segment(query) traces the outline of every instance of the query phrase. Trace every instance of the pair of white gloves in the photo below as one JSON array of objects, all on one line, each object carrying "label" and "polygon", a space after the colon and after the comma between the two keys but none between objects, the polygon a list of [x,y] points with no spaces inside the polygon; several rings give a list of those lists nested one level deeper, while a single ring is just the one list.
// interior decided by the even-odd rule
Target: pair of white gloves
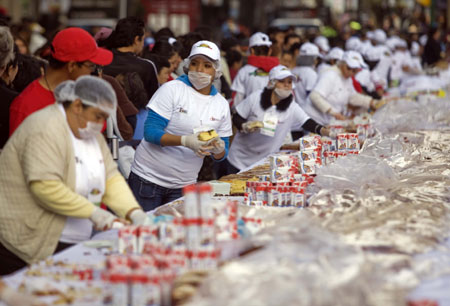
[{"label": "pair of white gloves", "polygon": [[199,140],[199,133],[189,135],[181,136],[181,145],[191,149],[197,156],[202,157],[222,153],[225,149],[225,142],[219,137],[214,138],[208,141],[203,141]]},{"label": "pair of white gloves", "polygon": [[[114,228],[119,228],[128,223],[125,222],[106,210],[96,207],[93,212],[89,218],[93,223],[96,230],[102,230],[100,231],[108,230]],[[142,225],[148,225],[153,224],[151,220],[145,212],[141,209],[135,209],[129,214],[129,218],[132,224],[137,226]]]}]

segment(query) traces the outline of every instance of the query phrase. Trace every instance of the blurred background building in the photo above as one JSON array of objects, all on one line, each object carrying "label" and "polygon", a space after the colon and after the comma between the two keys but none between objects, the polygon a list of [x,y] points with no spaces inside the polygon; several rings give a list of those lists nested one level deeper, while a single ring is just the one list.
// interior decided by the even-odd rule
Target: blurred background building
[{"label": "blurred background building", "polygon": [[425,27],[434,23],[446,29],[449,27],[450,8],[446,0],[0,0],[1,14],[9,16],[13,23],[36,21],[50,33],[62,24],[88,27],[105,26],[113,26],[117,19],[131,15],[145,18],[150,29],[155,30],[168,26],[178,35],[191,31],[200,25],[206,25],[212,29],[236,31],[241,30],[245,31],[266,30],[271,25],[282,27],[292,26],[297,28],[320,27],[328,26],[332,30],[342,31],[341,27],[355,21],[355,26],[381,27],[387,30],[394,29],[406,31],[424,31]]}]

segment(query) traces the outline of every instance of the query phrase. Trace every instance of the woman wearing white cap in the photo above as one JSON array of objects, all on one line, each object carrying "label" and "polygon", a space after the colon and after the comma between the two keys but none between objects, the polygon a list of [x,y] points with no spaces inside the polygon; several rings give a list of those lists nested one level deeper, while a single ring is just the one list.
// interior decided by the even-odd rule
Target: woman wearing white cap
[{"label": "woman wearing white cap", "polygon": [[308,117],[298,104],[293,102],[292,87],[295,77],[287,67],[280,65],[273,68],[270,72],[269,79],[269,84],[263,89],[255,92],[236,107],[236,113],[233,117],[233,122],[239,130],[236,135],[231,146],[227,162],[228,173],[235,173],[251,165],[272,153],[278,151],[284,140],[286,134],[293,130],[298,130],[302,128],[308,131],[328,136],[329,130]]},{"label": "woman wearing white cap", "polygon": [[362,69],[356,74],[355,78],[361,85],[365,93],[376,99],[380,99],[384,93],[384,89],[387,85],[374,69],[378,65],[381,58],[380,49],[376,47],[369,47],[364,50],[363,56],[368,67],[366,69]]},{"label": "woman wearing white cap", "polygon": [[330,47],[329,42],[327,38],[323,36],[319,36],[314,39],[314,44],[320,49],[320,53],[324,56],[330,51]]},{"label": "woman wearing white cap", "polygon": [[[163,204],[181,197],[183,186],[195,183],[205,156],[212,156],[214,160],[220,161],[226,158],[228,149],[228,137],[232,135],[231,119],[228,102],[224,99],[213,85],[213,81],[221,76],[220,57],[220,52],[217,46],[209,41],[200,41],[193,45],[189,57],[185,60],[184,69],[187,74],[161,86],[147,105],[149,112],[144,129],[144,139],[137,149],[129,180],[129,184],[138,201],[145,211],[151,210]],[[213,129],[219,135],[210,141],[199,141],[199,133]]]},{"label": "woman wearing white cap", "polygon": [[324,58],[325,61],[320,64],[317,69],[317,73],[320,75],[328,69],[337,64],[338,61],[342,60],[342,59],[344,52],[341,48],[337,47],[333,47],[329,52]]},{"label": "woman wearing white cap", "polygon": [[140,208],[126,182],[118,171],[101,131],[106,118],[116,112],[117,103],[114,90],[106,81],[92,76],[83,76],[74,81],[65,81],[55,88],[54,92],[57,103],[49,106],[29,116],[19,127],[8,141],[0,157],[0,274],[8,274],[30,263],[45,259],[56,251],[62,250],[72,244],[91,239],[92,225],[101,230],[110,228],[118,217],[98,206],[103,202],[122,218],[126,218],[136,224],[142,224],[148,220],[147,216]]},{"label": "woman wearing white cap", "polygon": [[320,76],[314,88],[308,98],[304,108],[305,112],[312,118],[322,125],[328,125],[332,118],[345,121],[347,113],[347,105],[349,104],[366,108],[374,107],[377,103],[371,97],[357,93],[353,85],[352,78],[362,67],[359,55],[352,51],[348,51],[344,53],[343,60],[339,62],[336,67],[331,68]]},{"label": "woman wearing white cap", "polygon": [[250,37],[249,42],[250,55],[247,59],[248,61],[246,65],[241,68],[232,83],[231,90],[235,93],[234,100],[234,106],[236,106],[249,95],[253,92],[262,89],[267,85],[269,72],[271,69],[279,64],[278,58],[270,56],[272,43],[269,38],[265,33],[257,32]]},{"label": "woman wearing white cap", "polygon": [[297,66],[292,71],[293,74],[297,76],[297,80],[296,85],[294,90],[296,102],[300,105],[303,105],[306,99],[310,92],[313,88],[316,83],[317,79],[317,73],[315,69],[318,62],[318,58],[322,56],[321,55],[318,47],[314,44],[307,42],[300,47],[300,51],[299,56],[297,60]]}]

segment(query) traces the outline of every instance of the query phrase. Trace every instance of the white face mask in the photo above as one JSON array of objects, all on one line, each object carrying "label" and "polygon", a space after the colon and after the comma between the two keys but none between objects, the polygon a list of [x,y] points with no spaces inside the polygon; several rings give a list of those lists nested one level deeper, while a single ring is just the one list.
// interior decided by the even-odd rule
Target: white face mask
[{"label": "white face mask", "polygon": [[95,137],[97,134],[101,133],[101,132],[103,128],[103,124],[102,124],[89,121],[88,120],[87,125],[85,128],[78,128],[79,134],[81,139],[87,139]]},{"label": "white face mask", "polygon": [[194,71],[189,71],[188,74],[189,81],[191,82],[195,89],[200,90],[206,87],[211,84],[211,82],[212,76],[206,73]]},{"label": "white face mask", "polygon": [[288,97],[292,94],[292,90],[290,89],[285,89],[275,88],[274,93],[282,100]]}]

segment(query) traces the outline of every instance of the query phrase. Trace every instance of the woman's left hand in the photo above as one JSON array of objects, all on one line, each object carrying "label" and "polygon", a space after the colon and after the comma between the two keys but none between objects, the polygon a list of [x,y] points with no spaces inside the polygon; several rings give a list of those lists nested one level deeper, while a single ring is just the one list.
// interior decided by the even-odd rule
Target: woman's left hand
[{"label": "woman's left hand", "polygon": [[331,134],[331,129],[324,127],[323,126],[320,130],[320,134],[321,136],[325,136],[333,138]]}]

